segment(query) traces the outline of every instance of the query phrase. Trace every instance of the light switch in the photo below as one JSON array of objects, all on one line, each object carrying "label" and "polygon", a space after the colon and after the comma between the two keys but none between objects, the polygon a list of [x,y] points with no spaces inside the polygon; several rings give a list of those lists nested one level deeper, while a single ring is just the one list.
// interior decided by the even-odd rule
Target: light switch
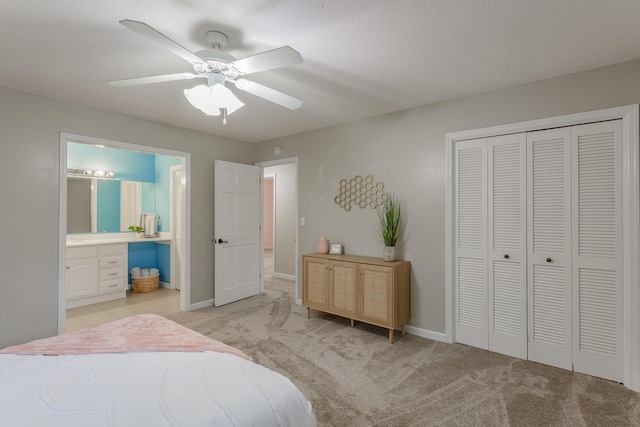
[{"label": "light switch", "polygon": [[300,225],[303,226],[305,225],[305,217],[301,217],[300,221]]}]

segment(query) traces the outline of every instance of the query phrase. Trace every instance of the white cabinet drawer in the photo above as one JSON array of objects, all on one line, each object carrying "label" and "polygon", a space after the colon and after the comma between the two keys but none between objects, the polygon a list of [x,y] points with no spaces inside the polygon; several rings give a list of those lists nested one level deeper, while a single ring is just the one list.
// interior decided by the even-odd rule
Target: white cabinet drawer
[{"label": "white cabinet drawer", "polygon": [[126,256],[122,255],[116,255],[112,256],[106,256],[100,257],[100,268],[114,268],[121,267],[126,268],[127,262]]},{"label": "white cabinet drawer", "polygon": [[127,286],[127,282],[126,278],[123,278],[115,280],[106,280],[100,282],[100,292],[104,293],[111,292],[126,290]]},{"label": "white cabinet drawer", "polygon": [[127,270],[123,268],[119,268],[105,269],[104,268],[100,270],[100,280],[108,280],[123,279],[121,278],[127,279]]},{"label": "white cabinet drawer", "polygon": [[100,245],[100,255],[102,256],[117,255],[121,255],[126,257],[127,253],[127,243],[118,243],[114,244],[110,244]]},{"label": "white cabinet drawer", "polygon": [[87,246],[83,247],[67,247],[66,255],[67,259],[79,259],[94,258],[98,257],[98,246]]}]

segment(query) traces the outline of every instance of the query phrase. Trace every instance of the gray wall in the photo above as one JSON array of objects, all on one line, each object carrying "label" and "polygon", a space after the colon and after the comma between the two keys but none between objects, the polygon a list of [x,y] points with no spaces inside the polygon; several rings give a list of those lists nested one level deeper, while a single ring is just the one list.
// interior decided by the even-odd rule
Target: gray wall
[{"label": "gray wall", "polygon": [[63,132],[181,151],[191,153],[191,194],[192,198],[191,223],[191,303],[213,299],[213,202],[214,160],[218,159],[243,163],[253,163],[253,144],[246,143],[128,117],[113,113],[78,106],[7,89],[0,88],[0,198],[2,202],[2,213],[0,223],[0,292],[0,347],[57,334],[58,283],[59,175],[60,171],[59,134]]},{"label": "gray wall", "polygon": [[445,137],[447,133],[619,106],[640,103],[640,60],[590,71],[413,109],[282,138],[256,145],[258,161],[273,160],[273,150],[276,145],[281,147],[288,156],[299,158],[299,215],[306,218],[306,225],[299,227],[299,255],[316,251],[318,239],[324,234],[332,241],[344,243],[346,253],[381,257],[382,244],[376,234],[376,214],[373,209],[354,207],[347,213],[333,202],[341,178],[349,179],[358,174],[372,174],[375,180],[384,182],[385,190],[392,191],[401,198],[406,215],[406,227],[397,248],[397,256],[412,261],[410,325],[437,333],[445,333]]},{"label": "gray wall", "polygon": [[358,174],[371,174],[404,201],[407,223],[397,254],[412,262],[412,314],[410,325],[436,332],[445,331],[444,243],[445,239],[445,133],[631,104],[640,103],[640,60],[577,74],[395,113],[253,145],[131,118],[0,88],[0,197],[3,201],[0,225],[0,266],[2,273],[0,308],[0,347],[57,333],[59,161],[59,133],[64,132],[183,151],[192,153],[192,278],[191,303],[213,299],[213,161],[217,159],[246,163],[274,160],[273,147],[280,145],[288,157],[299,157],[299,215],[306,217],[306,225],[299,228],[299,254],[316,252],[319,236],[326,235],[330,240],[344,243],[347,253],[381,256],[382,244],[376,235],[374,210],[355,207],[348,213],[333,203],[340,178],[351,178]]}]

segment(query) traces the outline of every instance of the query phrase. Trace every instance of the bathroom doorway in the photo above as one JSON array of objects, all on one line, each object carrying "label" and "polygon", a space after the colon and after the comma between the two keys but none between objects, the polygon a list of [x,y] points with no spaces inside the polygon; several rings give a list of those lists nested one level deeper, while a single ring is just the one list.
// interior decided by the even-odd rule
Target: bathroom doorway
[{"label": "bathroom doorway", "polygon": [[[186,311],[190,309],[190,278],[189,223],[190,213],[189,198],[190,154],[178,151],[82,136],[62,133],[60,137],[60,196],[59,251],[60,255],[58,284],[59,292],[58,329],[59,333],[65,332],[66,316],[66,265],[67,243],[67,175],[69,167],[75,168],[84,165],[68,164],[68,144],[80,145],[88,149],[105,148],[105,153],[99,157],[104,160],[110,156],[116,156],[120,153],[124,152],[155,159],[154,174],[155,166],[164,173],[157,183],[158,188],[167,188],[155,193],[158,199],[155,208],[142,207],[147,212],[158,212],[160,220],[158,231],[171,235],[171,244],[158,244],[157,258],[165,259],[170,271],[165,280],[161,279],[161,284],[166,281],[171,288],[173,279],[169,279],[177,270],[180,289],[179,295],[179,305],[176,310]],[[176,182],[179,187],[178,207],[173,206],[170,197],[170,187]],[[178,252],[177,268],[169,262],[171,252]],[[180,170],[180,180],[174,181],[174,172],[169,170],[171,165]],[[125,231],[129,223],[118,218],[121,228],[114,232]],[[180,215],[177,224],[172,228],[171,219],[177,210]],[[179,237],[179,241],[174,241],[174,230]],[[150,201],[142,199],[143,206]],[[121,180],[127,174],[122,173]]]}]

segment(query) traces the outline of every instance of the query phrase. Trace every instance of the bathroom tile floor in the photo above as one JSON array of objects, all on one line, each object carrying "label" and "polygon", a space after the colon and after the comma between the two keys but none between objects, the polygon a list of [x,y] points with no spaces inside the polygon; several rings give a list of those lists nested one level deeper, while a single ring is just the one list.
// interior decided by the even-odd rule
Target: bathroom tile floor
[{"label": "bathroom tile floor", "polygon": [[147,293],[135,293],[128,291],[126,298],[95,304],[84,306],[66,310],[66,332],[71,332],[80,329],[95,326],[122,318],[137,314],[148,313],[152,313],[165,316],[180,311],[180,292],[176,290],[164,288],[160,288],[156,291]]},{"label": "bathroom tile floor", "polygon": [[[127,292],[127,298],[90,305],[66,310],[66,332],[71,332],[79,329],[97,326],[112,321],[137,314],[150,313],[166,316],[180,311],[180,291],[164,288],[160,288],[156,291],[147,293],[139,293]],[[273,250],[264,250],[264,274],[265,280],[270,280],[273,274]]]}]

